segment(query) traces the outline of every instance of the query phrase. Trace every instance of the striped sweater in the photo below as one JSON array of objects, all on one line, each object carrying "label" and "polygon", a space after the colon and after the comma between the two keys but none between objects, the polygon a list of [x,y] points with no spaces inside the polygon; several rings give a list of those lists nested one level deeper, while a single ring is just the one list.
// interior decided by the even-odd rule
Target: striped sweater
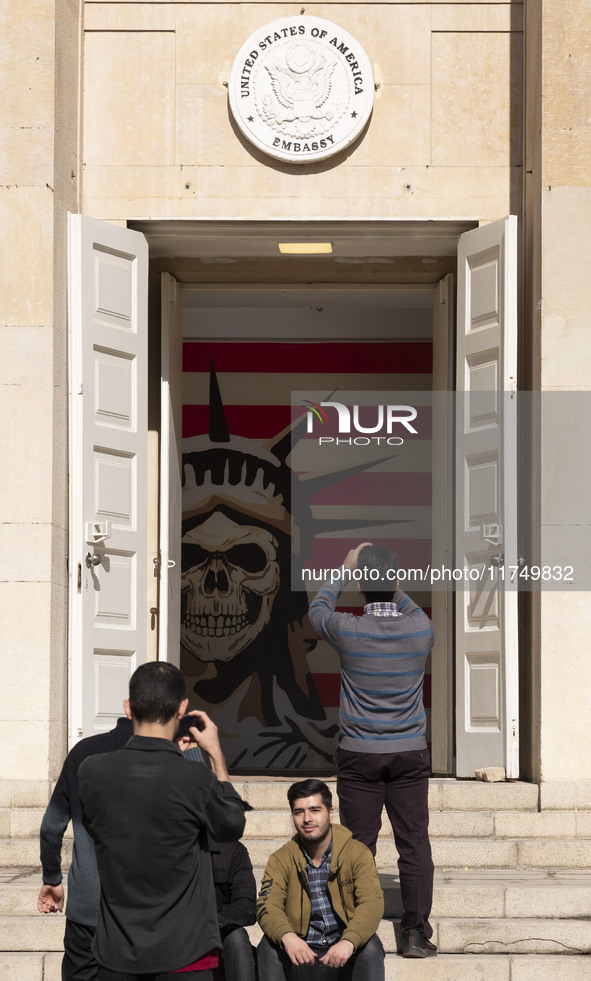
[{"label": "striped sweater", "polygon": [[401,590],[396,590],[391,616],[358,615],[335,612],[336,602],[342,590],[342,582],[324,585],[310,605],[309,618],[319,635],[337,650],[341,664],[341,683],[339,718],[340,732],[339,747],[354,752],[381,754],[426,748],[426,717],[423,702],[423,686],[425,663],[434,640],[432,625],[425,613]]}]

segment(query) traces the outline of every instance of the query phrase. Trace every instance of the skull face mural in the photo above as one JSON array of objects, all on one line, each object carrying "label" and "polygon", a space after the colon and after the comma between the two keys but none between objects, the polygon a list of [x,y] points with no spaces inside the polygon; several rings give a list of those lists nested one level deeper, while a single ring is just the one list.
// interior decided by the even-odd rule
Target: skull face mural
[{"label": "skull face mural", "polygon": [[183,497],[181,605],[181,666],[194,704],[210,713],[215,720],[229,767],[248,770],[313,768],[320,771],[332,764],[336,726],[328,722],[308,665],[308,655],[316,644],[316,636],[307,619],[307,595],[290,591],[290,553],[302,546],[307,518],[291,521],[291,471],[285,460],[291,449],[291,432],[285,431],[269,444],[229,434],[213,365],[210,380],[209,434],[183,439]]},{"label": "skull face mural", "polygon": [[[292,472],[287,462],[292,446],[292,425],[267,442],[229,434],[213,365],[210,376],[209,433],[183,439],[181,665],[195,706],[205,709],[215,720],[228,765],[235,770],[304,770],[318,774],[332,770],[337,724],[328,720],[307,660],[318,641],[307,617],[308,599],[306,593],[290,590],[291,555],[308,556],[320,522],[312,517],[309,501],[315,491],[367,466],[347,467],[338,474],[322,474],[309,481],[306,490],[296,484],[292,495]],[[306,425],[303,415],[296,427]]]},{"label": "skull face mural", "polygon": [[277,540],[268,529],[252,524],[239,524],[220,511],[214,511],[202,522],[185,533],[182,540],[183,550],[181,637],[184,647],[202,661],[228,661],[248,647],[270,621],[273,605],[280,583]]}]

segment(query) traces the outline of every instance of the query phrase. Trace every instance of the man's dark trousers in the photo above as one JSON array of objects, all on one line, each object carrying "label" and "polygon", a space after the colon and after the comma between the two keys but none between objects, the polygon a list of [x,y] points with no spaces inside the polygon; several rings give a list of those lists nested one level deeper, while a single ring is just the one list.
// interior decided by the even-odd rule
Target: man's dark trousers
[{"label": "man's dark trousers", "polygon": [[384,805],[391,824],[399,857],[398,864],[404,913],[401,923],[401,931],[416,929],[429,939],[433,932],[429,920],[432,902],[434,870],[428,833],[429,816],[428,805],[428,779],[430,771],[430,757],[427,749],[390,754],[359,753],[338,749],[335,758],[337,766],[337,791],[339,800],[340,820],[352,833],[355,838],[368,846],[375,858],[377,837],[381,824],[382,809]]},{"label": "man's dark trousers", "polygon": [[[365,945],[357,950],[343,968],[329,968],[317,961],[310,965],[293,965],[283,948],[276,945],[264,936],[257,949],[257,961],[260,981],[338,981],[383,981],[385,974],[383,946],[378,936],[374,935]],[[308,944],[320,959],[329,948],[318,945]]]},{"label": "man's dark trousers", "polygon": [[66,917],[66,923],[64,941],[64,954],[61,971],[62,981],[97,981],[98,969],[94,955],[91,950],[91,945],[95,932],[95,927],[78,923]]}]

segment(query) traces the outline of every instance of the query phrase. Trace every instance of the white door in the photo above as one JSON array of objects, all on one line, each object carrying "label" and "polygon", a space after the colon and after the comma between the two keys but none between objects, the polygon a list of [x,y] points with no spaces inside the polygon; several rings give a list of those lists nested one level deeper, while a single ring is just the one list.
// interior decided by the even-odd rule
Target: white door
[{"label": "white door", "polygon": [[[432,459],[433,486],[432,509],[432,545],[431,564],[433,569],[450,566],[453,541],[451,514],[453,507],[453,459],[448,450],[453,443],[453,423],[450,394],[453,388],[453,339],[455,327],[454,306],[454,276],[448,273],[435,287],[433,293],[433,408]],[[431,615],[435,633],[435,641],[431,655],[431,763],[433,772],[445,774],[452,772],[453,762],[453,705],[452,698],[453,665],[452,661],[453,641],[453,597],[447,589],[435,589],[431,596]]]},{"label": "white door", "polygon": [[167,660],[178,666],[180,661],[181,573],[182,506],[181,502],[182,430],[182,352],[181,291],[173,277],[166,273],[161,274],[161,350],[162,372],[161,381],[160,530],[159,660]]},{"label": "white door", "polygon": [[79,215],[69,215],[70,438],[70,740],[111,728],[122,712],[122,700],[127,696],[129,675],[146,658],[149,623],[146,594],[148,577],[147,558],[147,303],[148,247],[143,234]]},{"label": "white door", "polygon": [[456,465],[456,568],[466,569],[473,580],[456,590],[456,775],[470,778],[478,767],[504,766],[508,777],[518,777],[518,647],[517,590],[508,583],[510,567],[517,567],[517,475],[516,430],[517,316],[517,219],[512,216],[468,232],[459,237],[458,266]]}]

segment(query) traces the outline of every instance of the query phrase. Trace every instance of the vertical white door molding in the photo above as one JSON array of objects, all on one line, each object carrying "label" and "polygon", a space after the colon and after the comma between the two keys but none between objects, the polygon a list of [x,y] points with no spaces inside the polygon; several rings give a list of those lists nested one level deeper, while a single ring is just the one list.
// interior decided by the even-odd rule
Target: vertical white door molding
[{"label": "vertical white door molding", "polygon": [[160,558],[159,629],[159,660],[169,661],[178,666],[180,661],[180,616],[182,512],[181,494],[182,438],[182,315],[181,292],[176,281],[169,273],[161,273],[161,424],[160,477]]},{"label": "vertical white door molding", "polygon": [[[452,394],[453,382],[453,335],[455,326],[454,309],[454,276],[448,273],[433,290],[433,327],[432,500],[432,553],[431,564],[433,568],[449,567],[452,561],[453,541],[453,459],[449,449],[453,444]],[[447,590],[433,590],[431,600],[432,620],[436,637],[431,656],[431,759],[433,773],[452,773],[453,759],[453,660],[453,595]]]}]

